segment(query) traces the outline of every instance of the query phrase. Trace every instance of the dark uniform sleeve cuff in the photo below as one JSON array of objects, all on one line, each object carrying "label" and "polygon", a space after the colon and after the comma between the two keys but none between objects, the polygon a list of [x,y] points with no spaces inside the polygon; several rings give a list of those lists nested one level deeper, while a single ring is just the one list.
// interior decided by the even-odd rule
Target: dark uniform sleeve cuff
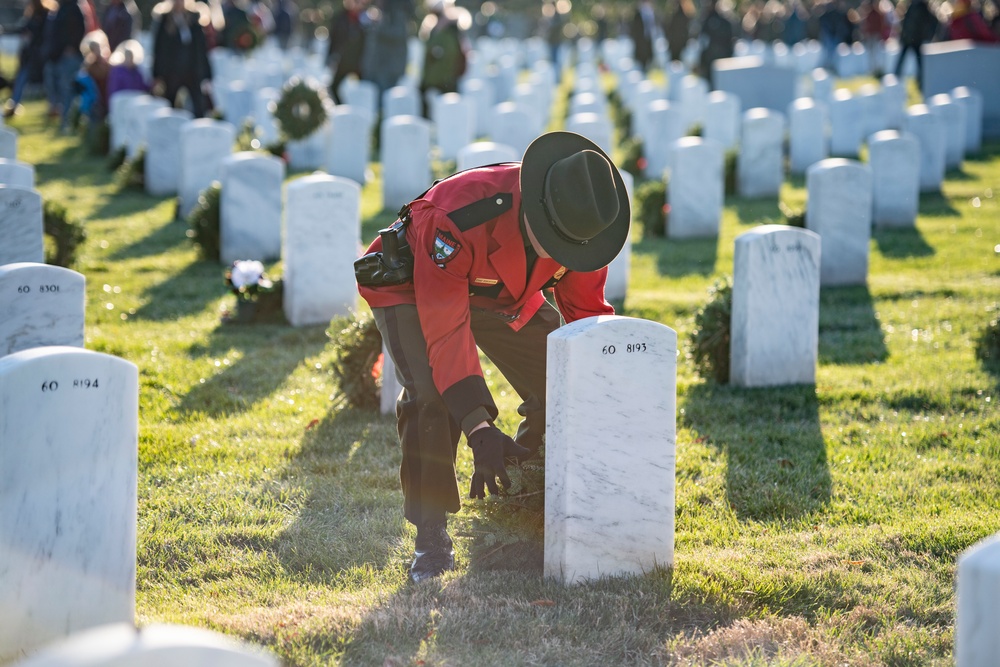
[{"label": "dark uniform sleeve cuff", "polygon": [[498,410],[483,378],[477,375],[472,375],[461,380],[450,387],[442,393],[442,397],[452,416],[461,426],[463,432],[468,434],[469,430],[483,421],[492,421],[498,416]]}]

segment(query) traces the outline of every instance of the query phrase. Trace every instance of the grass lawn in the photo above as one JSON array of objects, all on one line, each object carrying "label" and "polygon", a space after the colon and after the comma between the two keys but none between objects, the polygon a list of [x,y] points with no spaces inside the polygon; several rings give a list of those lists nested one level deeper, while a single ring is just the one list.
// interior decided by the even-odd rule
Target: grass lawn
[{"label": "grass lawn", "polygon": [[[541,577],[539,496],[469,501],[451,521],[459,567],[439,580],[412,586],[406,576],[414,531],[402,518],[394,419],[345,407],[330,368],[334,347],[323,326],[224,325],[219,313],[235,302],[223,284],[223,266],[201,260],[170,200],[117,189],[104,161],[44,123],[41,102],[7,123],[21,133],[20,159],[35,164],[40,192],[86,222],[88,236],[74,267],[87,278],[86,348],[123,357],[140,367],[140,416],[137,622],[169,622],[208,627],[266,645],[290,665],[944,665],[952,663],[955,560],[962,550],[1000,529],[1000,375],[975,360],[974,341],[998,310],[1000,278],[1000,144],[993,144],[946,179],[942,195],[922,198],[917,228],[873,234],[868,286],[822,290],[817,385],[755,390],[738,389],[701,378],[683,355],[679,368],[675,569],[566,587]],[[631,281],[622,314],[662,322],[685,339],[713,281],[732,272],[734,237],[758,224],[783,220],[777,202],[728,199],[718,241],[645,240],[635,228]],[[377,179],[363,189],[363,236],[367,242],[386,221]],[[485,365],[508,433],[517,421],[515,396],[504,378]],[[786,182],[781,201],[801,209],[806,195],[801,180]],[[462,444],[458,464],[461,487],[467,487],[473,458]]]}]

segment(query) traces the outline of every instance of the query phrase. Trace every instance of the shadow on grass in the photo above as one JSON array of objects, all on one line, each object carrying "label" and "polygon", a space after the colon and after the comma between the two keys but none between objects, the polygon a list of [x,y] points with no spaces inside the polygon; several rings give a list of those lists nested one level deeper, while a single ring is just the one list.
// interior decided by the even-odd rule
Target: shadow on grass
[{"label": "shadow on grass", "polygon": [[237,349],[243,356],[192,389],[182,400],[179,409],[182,413],[200,412],[215,417],[240,413],[250,409],[259,401],[271,395],[305,359],[320,352],[328,342],[324,327],[309,327],[293,328],[278,324],[251,324],[247,325],[221,324],[212,334],[207,344],[193,346],[188,350],[191,357],[225,357],[229,351]]},{"label": "shadow on grass", "polygon": [[130,245],[124,246],[115,251],[110,257],[111,260],[122,260],[139,258],[164,253],[183,242],[189,242],[186,235],[187,229],[187,223],[179,220],[172,220],[155,229],[143,238]]},{"label": "shadow on grass", "polygon": [[762,198],[727,197],[725,201],[725,207],[735,211],[740,225],[773,224],[784,224],[785,217],[780,209],[778,196]]},{"label": "shadow on grass", "polygon": [[134,188],[122,188],[109,197],[104,198],[103,203],[93,213],[94,219],[109,219],[129,216],[148,211],[160,205],[164,199],[148,195],[142,190]]},{"label": "shadow on grass", "polygon": [[703,239],[687,239],[683,240],[660,238],[644,239],[633,245],[633,254],[651,254],[657,256],[657,269],[661,276],[681,277],[693,274],[707,276],[713,273],[717,257],[718,239],[714,237]]},{"label": "shadow on grass", "polygon": [[[201,261],[195,261],[165,280],[146,289],[144,293],[145,305],[138,309],[133,317],[141,319],[156,321],[170,320],[192,315],[203,311],[208,304],[223,295],[226,291],[222,270],[218,264]],[[218,286],[218,292],[214,289],[206,289],[206,286]]]},{"label": "shadow on grass", "polygon": [[819,362],[831,364],[860,364],[884,361],[889,356],[880,325],[876,317],[873,301],[867,286],[823,288],[820,295],[819,342]]},{"label": "shadow on grass", "polygon": [[934,248],[928,244],[919,230],[915,227],[907,228],[886,228],[876,229],[873,234],[879,250],[883,256],[893,258],[926,257],[935,254]]},{"label": "shadow on grass", "polygon": [[684,423],[699,432],[705,440],[726,453],[728,458],[726,488],[729,503],[740,519],[760,521],[781,520],[799,517],[821,509],[829,503],[831,495],[830,471],[819,419],[816,392],[813,384],[761,389],[749,389],[718,385],[710,382],[692,386],[686,393]]},{"label": "shadow on grass", "polygon": [[406,535],[406,526],[402,516],[398,474],[399,454],[394,419],[363,410],[332,408],[322,419],[307,426],[296,452],[290,459],[284,476],[305,489],[306,497],[294,523],[290,524],[276,541],[277,555],[285,568],[312,581],[327,581],[352,569],[397,569],[402,575],[405,564],[396,561],[396,554]]},{"label": "shadow on grass", "polygon": [[948,198],[941,192],[928,192],[926,193],[921,193],[919,201],[919,215],[924,216],[953,217],[960,217],[961,214],[952,206]]}]

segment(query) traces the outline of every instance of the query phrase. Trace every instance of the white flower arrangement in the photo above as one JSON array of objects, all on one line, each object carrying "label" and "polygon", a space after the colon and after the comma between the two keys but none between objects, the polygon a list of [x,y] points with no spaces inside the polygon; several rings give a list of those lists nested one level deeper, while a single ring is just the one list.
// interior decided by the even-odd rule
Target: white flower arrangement
[{"label": "white flower arrangement", "polygon": [[241,300],[251,301],[256,299],[259,294],[273,291],[275,286],[265,273],[263,264],[256,260],[237,260],[225,273],[226,282],[232,292]]}]

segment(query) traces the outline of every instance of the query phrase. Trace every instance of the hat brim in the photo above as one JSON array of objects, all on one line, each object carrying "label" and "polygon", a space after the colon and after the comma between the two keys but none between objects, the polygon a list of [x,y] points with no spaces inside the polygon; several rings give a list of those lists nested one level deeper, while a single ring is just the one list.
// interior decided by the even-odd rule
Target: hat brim
[{"label": "hat brim", "polygon": [[[631,217],[629,196],[620,172],[608,155],[591,140],[572,132],[559,131],[544,134],[536,138],[528,147],[523,157],[519,179],[521,188],[522,208],[532,232],[546,254],[569,270],[582,272],[593,271],[608,265],[620,252],[628,237]],[[600,233],[584,245],[567,241],[560,237],[548,222],[542,203],[545,179],[549,169],[555,162],[583,150],[593,150],[606,158],[612,169],[615,186],[619,201],[619,213],[615,220]]]}]

